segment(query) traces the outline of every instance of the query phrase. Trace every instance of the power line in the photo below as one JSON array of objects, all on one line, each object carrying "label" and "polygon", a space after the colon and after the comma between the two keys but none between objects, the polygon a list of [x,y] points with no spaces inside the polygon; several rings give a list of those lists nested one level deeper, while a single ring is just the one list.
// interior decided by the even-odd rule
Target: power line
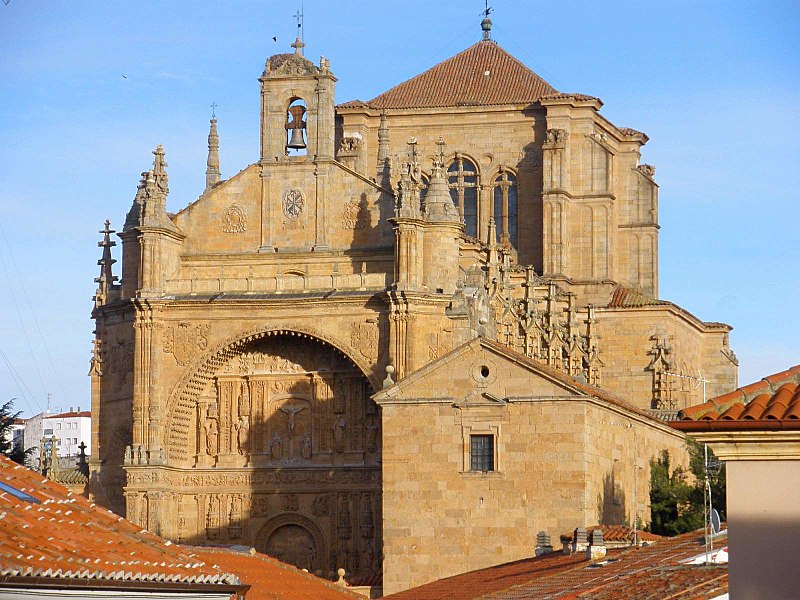
[{"label": "power line", "polygon": [[33,409],[29,397],[33,400],[39,412],[43,412],[39,404],[21,377],[5,354],[0,349],[0,356],[4,361],[20,393],[20,395],[27,405],[29,410],[32,415],[37,413]]},{"label": "power line", "polygon": [[28,295],[17,265],[10,245],[0,221],[0,232],[8,248],[11,261],[20,282],[20,286],[26,301],[39,337],[48,359],[52,372],[55,377],[61,391],[63,400],[67,400],[67,396],[58,372],[56,368],[48,347],[47,341],[43,335]]}]

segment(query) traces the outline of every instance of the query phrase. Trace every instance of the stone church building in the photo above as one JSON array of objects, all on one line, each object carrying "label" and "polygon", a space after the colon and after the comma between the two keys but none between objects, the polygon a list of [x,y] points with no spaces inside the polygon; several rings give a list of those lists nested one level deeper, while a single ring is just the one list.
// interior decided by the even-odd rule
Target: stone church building
[{"label": "stone church building", "polygon": [[603,118],[600,98],[556,90],[491,39],[487,18],[482,41],[370,100],[334,104],[336,79],[329,60],[308,61],[297,39],[293,52],[269,57],[259,79],[261,103],[260,157],[229,179],[220,178],[217,121],[212,118],[205,191],[184,208],[169,206],[166,152],[157,146],[152,168],[144,172],[121,231],[121,279],[113,274],[112,233],[106,222],[94,312],[96,338],[91,368],[93,432],[90,492],[98,503],[173,541],[197,544],[245,544],[325,576],[343,566],[351,582],[382,583],[386,594],[464,571],[533,555],[537,531],[555,535],[580,525],[648,520],[648,460],[664,448],[682,456],[684,439],[662,420],[685,406],[710,398],[737,387],[737,361],[728,344],[729,325],[701,320],[658,295],[658,193],[654,167],[639,160],[647,135]]}]

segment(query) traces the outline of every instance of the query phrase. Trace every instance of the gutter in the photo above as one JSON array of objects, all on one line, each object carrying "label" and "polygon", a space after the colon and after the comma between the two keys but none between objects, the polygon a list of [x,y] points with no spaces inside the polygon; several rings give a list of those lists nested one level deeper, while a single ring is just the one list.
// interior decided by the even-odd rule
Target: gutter
[{"label": "gutter", "polygon": [[678,430],[686,432],[706,432],[745,431],[776,431],[780,430],[795,431],[800,431],[800,420],[788,419],[764,419],[760,420],[703,420],[697,421],[691,420],[670,422],[669,425]]},{"label": "gutter", "polygon": [[53,589],[93,590],[159,592],[177,593],[182,592],[212,592],[231,595],[235,594],[239,597],[243,597],[252,586],[245,584],[169,582],[147,581],[122,581],[95,579],[86,579],[47,577],[13,576],[0,576],[0,589],[25,587],[33,590],[40,589],[55,590]]}]

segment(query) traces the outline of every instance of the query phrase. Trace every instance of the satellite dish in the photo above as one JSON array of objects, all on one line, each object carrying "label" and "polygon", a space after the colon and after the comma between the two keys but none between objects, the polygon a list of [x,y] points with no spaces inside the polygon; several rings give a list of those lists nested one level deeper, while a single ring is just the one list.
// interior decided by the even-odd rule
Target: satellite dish
[{"label": "satellite dish", "polygon": [[719,513],[716,509],[712,509],[711,514],[711,527],[714,534],[719,533],[721,524]]}]

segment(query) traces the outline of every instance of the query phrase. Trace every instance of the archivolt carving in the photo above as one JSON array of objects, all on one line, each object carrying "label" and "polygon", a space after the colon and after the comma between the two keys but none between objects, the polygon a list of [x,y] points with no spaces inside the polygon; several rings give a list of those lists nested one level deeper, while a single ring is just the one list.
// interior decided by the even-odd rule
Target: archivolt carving
[{"label": "archivolt carving", "polygon": [[308,531],[313,539],[314,545],[314,559],[311,561],[316,568],[326,563],[327,551],[327,545],[325,537],[321,529],[314,521],[303,515],[296,513],[282,513],[271,518],[263,525],[256,537],[255,544],[256,549],[262,552],[266,551],[270,538],[278,529],[287,525],[292,525],[300,527]]},{"label": "archivolt carving", "polygon": [[372,372],[370,366],[359,353],[347,353],[339,343],[326,334],[310,328],[293,325],[265,328],[243,333],[220,344],[192,363],[181,380],[174,389],[169,399],[166,412],[169,420],[165,432],[169,437],[162,445],[168,449],[168,459],[172,464],[187,461],[189,448],[189,425],[196,410],[196,400],[221,368],[237,356],[243,354],[249,346],[258,341],[274,336],[299,337],[326,343],[354,364],[367,378],[373,390],[379,389],[379,383]]}]

